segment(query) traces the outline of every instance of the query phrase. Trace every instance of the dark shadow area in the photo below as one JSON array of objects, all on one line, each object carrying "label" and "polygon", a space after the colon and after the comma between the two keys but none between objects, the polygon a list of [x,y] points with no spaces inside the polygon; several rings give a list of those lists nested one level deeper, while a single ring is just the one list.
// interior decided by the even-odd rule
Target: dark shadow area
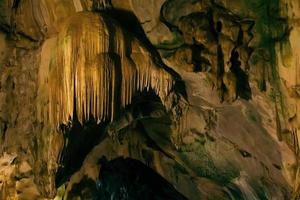
[{"label": "dark shadow area", "polygon": [[165,111],[165,109],[159,97],[154,91],[153,89],[149,89],[149,91],[138,92],[134,95],[133,100],[133,104],[130,106],[129,106],[134,117],[138,117],[139,115],[144,116],[150,116],[153,111],[157,110],[161,110]]},{"label": "dark shadow area", "polygon": [[114,199],[115,200],[186,200],[187,198],[177,191],[171,184],[158,174],[152,169],[148,167],[141,162],[130,158],[118,158],[108,162],[104,156],[102,159],[100,159],[101,168],[99,180],[101,180],[97,184],[97,199],[106,200]]},{"label": "dark shadow area", "polygon": [[68,195],[68,200],[77,199],[104,200],[187,200],[187,198],[180,193],[166,180],[152,169],[141,162],[137,160],[129,158],[124,158],[120,157],[110,161],[103,157],[99,161],[101,166],[99,179],[96,183],[91,179],[85,176],[79,183],[73,185],[72,189]]},{"label": "dark shadow area", "polygon": [[[86,176],[84,176],[84,178],[78,183],[73,185],[72,189],[69,193],[67,199],[68,200],[80,199],[83,200],[94,200],[98,199],[97,196],[97,189],[95,181],[94,181]],[[99,199],[101,199],[100,197]]]},{"label": "dark shadow area", "polygon": [[250,100],[252,96],[252,93],[251,88],[249,84],[249,78],[247,74],[243,71],[241,67],[241,63],[239,60],[239,53],[235,51],[233,51],[231,57],[231,67],[230,69],[232,73],[234,73],[237,79],[237,84],[236,82],[237,88],[237,96],[238,96],[246,100]]},{"label": "dark shadow area", "polygon": [[75,118],[72,123],[74,124],[70,127],[64,125],[61,127],[64,134],[65,140],[65,144],[59,162],[60,166],[56,174],[55,182],[57,187],[68,180],[73,173],[79,170],[86,156],[93,148],[96,145],[103,139],[105,135],[105,131],[106,123],[97,124],[95,120],[90,120],[81,125],[79,121]]},{"label": "dark shadow area", "polygon": [[208,60],[202,56],[201,56],[203,51],[205,51],[205,49],[202,45],[196,44],[196,41],[195,44],[194,44],[190,46],[192,51],[192,62],[194,66],[194,72],[204,72],[208,70],[210,65],[211,65],[209,61],[210,60]]},{"label": "dark shadow area", "polygon": [[219,95],[220,101],[223,102],[224,100],[224,94],[226,90],[226,87],[223,81],[223,76],[225,71],[224,68],[224,55],[220,44],[219,43],[217,50],[217,68],[216,72],[217,80],[217,87]]},{"label": "dark shadow area", "polygon": [[20,7],[20,1],[22,0],[14,0],[13,2],[12,9],[18,9],[19,5]]}]

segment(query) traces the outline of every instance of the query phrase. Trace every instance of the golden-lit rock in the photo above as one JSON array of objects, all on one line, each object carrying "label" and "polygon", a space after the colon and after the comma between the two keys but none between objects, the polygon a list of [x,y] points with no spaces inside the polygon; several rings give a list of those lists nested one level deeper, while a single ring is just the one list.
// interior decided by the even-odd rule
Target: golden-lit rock
[{"label": "golden-lit rock", "polygon": [[163,194],[171,195],[173,199],[298,199],[300,194],[299,168],[299,82],[299,2],[295,0],[254,1],[210,0],[59,0],[1,0],[0,5],[0,199],[112,199],[118,196],[122,199],[143,199],[159,197]]},{"label": "golden-lit rock", "polygon": [[53,53],[53,57],[49,64],[49,77],[47,77],[48,83],[44,80],[40,80],[42,84],[48,84],[49,98],[49,107],[48,111],[50,124],[57,126],[62,123],[66,123],[73,118],[74,110],[76,108],[76,115],[81,123],[89,119],[91,114],[98,121],[112,121],[119,109],[124,108],[130,103],[135,92],[152,89],[156,92],[164,103],[174,83],[172,76],[156,64],[150,53],[138,40],[125,31],[121,29],[115,21],[111,20],[108,16],[85,12],[77,14],[70,18],[63,30],[59,35],[56,42],[56,49]]}]

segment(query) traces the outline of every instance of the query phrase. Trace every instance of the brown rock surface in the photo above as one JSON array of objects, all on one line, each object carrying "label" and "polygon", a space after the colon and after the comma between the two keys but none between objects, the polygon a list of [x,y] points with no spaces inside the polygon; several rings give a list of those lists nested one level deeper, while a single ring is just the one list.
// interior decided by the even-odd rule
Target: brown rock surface
[{"label": "brown rock surface", "polygon": [[149,1],[133,0],[0,0],[0,199],[30,200],[35,199],[192,199],[296,199],[300,197],[299,130],[299,68],[299,2],[295,0],[240,1],[218,0],[153,0]]}]

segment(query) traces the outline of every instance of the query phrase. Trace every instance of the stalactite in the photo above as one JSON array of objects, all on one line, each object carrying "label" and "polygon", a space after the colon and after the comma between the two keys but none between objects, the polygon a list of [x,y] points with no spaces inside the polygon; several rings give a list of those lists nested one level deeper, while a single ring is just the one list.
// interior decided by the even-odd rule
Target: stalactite
[{"label": "stalactite", "polygon": [[151,55],[142,44],[141,42],[120,28],[117,23],[111,20],[107,16],[91,13],[81,12],[71,18],[64,28],[62,32],[58,35],[56,47],[53,51],[52,59],[49,65],[49,72],[48,83],[42,82],[47,85],[43,88],[48,88],[49,100],[48,110],[38,109],[42,112],[47,112],[48,116],[39,112],[40,120],[45,121],[49,120],[50,124],[56,127],[63,123],[67,123],[73,118],[74,110],[78,120],[82,123],[87,120],[92,116],[99,122],[104,121],[110,121],[114,120],[119,109],[130,104],[134,94],[139,91],[153,89],[164,103],[174,84],[173,77],[162,68],[159,67],[155,64]]}]

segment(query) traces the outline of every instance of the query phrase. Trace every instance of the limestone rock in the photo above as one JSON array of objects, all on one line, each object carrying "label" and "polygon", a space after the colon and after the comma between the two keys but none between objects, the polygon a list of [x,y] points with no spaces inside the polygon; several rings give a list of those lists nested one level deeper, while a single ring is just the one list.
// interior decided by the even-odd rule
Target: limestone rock
[{"label": "limestone rock", "polygon": [[256,1],[210,0],[55,0],[1,0],[0,5],[0,199],[122,199],[132,197],[150,199],[155,196],[165,199],[297,199],[300,195],[299,133],[299,63],[299,4],[297,0]]}]

